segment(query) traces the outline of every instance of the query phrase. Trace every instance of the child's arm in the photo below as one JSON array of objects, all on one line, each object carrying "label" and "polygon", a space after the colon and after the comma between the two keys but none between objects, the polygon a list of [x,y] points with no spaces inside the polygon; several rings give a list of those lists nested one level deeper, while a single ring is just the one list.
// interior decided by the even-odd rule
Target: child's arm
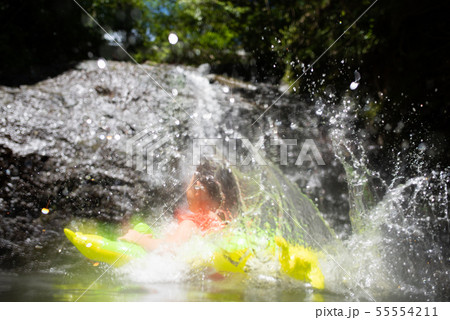
[{"label": "child's arm", "polygon": [[119,240],[124,240],[135,243],[143,247],[145,250],[150,251],[154,250],[160,246],[165,244],[171,246],[178,245],[187,241],[195,234],[201,233],[199,229],[195,224],[195,223],[189,220],[184,220],[186,221],[181,222],[173,232],[161,239],[154,239],[149,235],[144,235],[134,230],[129,230],[125,236],[119,238]]}]

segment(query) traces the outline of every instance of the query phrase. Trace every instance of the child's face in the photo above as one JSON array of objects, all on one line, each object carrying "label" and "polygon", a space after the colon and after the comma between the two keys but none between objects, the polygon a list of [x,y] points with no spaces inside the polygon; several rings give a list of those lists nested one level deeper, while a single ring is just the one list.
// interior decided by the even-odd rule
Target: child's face
[{"label": "child's face", "polygon": [[205,187],[199,182],[201,181],[196,181],[195,175],[191,180],[189,184],[189,188],[186,192],[187,199],[190,209],[211,209],[216,206],[216,202],[212,199]]},{"label": "child's face", "polygon": [[209,200],[209,197],[210,198],[208,193],[204,187],[200,182],[201,181],[195,181],[195,177],[194,175],[189,183],[189,187],[190,186],[186,193],[187,199],[189,204],[193,203],[194,202],[198,202],[201,200]]}]

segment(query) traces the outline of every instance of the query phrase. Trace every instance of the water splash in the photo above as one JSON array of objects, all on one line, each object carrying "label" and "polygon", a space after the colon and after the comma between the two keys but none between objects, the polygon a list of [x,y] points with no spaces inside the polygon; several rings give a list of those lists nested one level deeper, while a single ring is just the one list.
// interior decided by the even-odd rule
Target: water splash
[{"label": "water splash", "polygon": [[[399,156],[393,166],[393,177],[389,183],[383,180],[378,172],[370,168],[370,164],[354,122],[358,106],[350,100],[346,99],[339,109],[334,111],[330,117],[332,127],[331,136],[336,155],[342,164],[346,172],[349,193],[350,215],[353,233],[342,245],[334,256],[347,272],[344,273],[334,267],[334,262],[327,258],[324,263],[325,272],[328,276],[329,286],[332,290],[347,295],[358,287],[370,292],[376,299],[387,300],[405,299],[414,300],[441,300],[445,298],[449,272],[448,259],[445,255],[445,240],[441,236],[448,233],[448,191],[449,173],[445,170],[426,171],[424,160],[417,153],[411,154],[409,159],[416,168],[416,177],[407,177],[401,174],[402,161]],[[346,289],[342,289],[339,283],[347,283]]]}]

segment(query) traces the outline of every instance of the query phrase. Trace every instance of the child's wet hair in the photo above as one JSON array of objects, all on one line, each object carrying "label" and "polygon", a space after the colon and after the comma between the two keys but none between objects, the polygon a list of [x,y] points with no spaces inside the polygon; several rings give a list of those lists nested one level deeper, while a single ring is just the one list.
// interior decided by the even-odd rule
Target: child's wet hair
[{"label": "child's wet hair", "polygon": [[217,201],[220,204],[219,211],[224,213],[222,219],[224,220],[229,218],[225,213],[229,212],[233,217],[237,212],[239,210],[238,193],[239,188],[235,177],[230,169],[216,162],[209,160],[205,160],[196,168],[195,177],[205,188],[213,200]]}]

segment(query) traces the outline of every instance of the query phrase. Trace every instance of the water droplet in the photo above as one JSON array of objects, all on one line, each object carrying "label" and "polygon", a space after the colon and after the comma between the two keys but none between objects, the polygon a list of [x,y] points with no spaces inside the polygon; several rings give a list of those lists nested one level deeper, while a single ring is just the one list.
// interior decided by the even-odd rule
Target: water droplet
[{"label": "water droplet", "polygon": [[177,96],[178,94],[178,90],[176,89],[172,89],[171,91],[173,96]]},{"label": "water droplet", "polygon": [[103,58],[99,58],[101,59],[98,59],[97,64],[100,69],[104,69],[106,66],[106,62]]},{"label": "water droplet", "polygon": [[49,213],[49,209],[47,208],[42,208],[41,210],[42,214],[46,214],[45,215]]},{"label": "water droplet", "polygon": [[228,93],[230,91],[228,86],[224,86],[226,87],[222,87],[224,88],[222,89],[224,93]]},{"label": "water droplet", "polygon": [[87,243],[86,246],[88,248],[92,246],[92,243]]},{"label": "water droplet", "polygon": [[203,115],[203,119],[207,120],[211,119],[212,115],[211,113],[206,113]]},{"label": "water droplet", "polygon": [[180,123],[181,122],[177,119],[175,122],[175,126],[176,124],[178,126]]},{"label": "water droplet", "polygon": [[234,103],[235,101],[235,99],[234,98],[230,98],[230,103]]},{"label": "water droplet", "polygon": [[173,45],[175,45],[178,41],[178,36],[174,33],[170,33],[168,37],[169,43]]},{"label": "water droplet", "polygon": [[418,145],[418,149],[421,151],[425,151],[427,148],[426,144],[422,142],[423,143],[421,143]]},{"label": "water droplet", "polygon": [[359,85],[359,83],[357,82],[353,82],[350,84],[350,88],[351,90],[355,90]]}]

